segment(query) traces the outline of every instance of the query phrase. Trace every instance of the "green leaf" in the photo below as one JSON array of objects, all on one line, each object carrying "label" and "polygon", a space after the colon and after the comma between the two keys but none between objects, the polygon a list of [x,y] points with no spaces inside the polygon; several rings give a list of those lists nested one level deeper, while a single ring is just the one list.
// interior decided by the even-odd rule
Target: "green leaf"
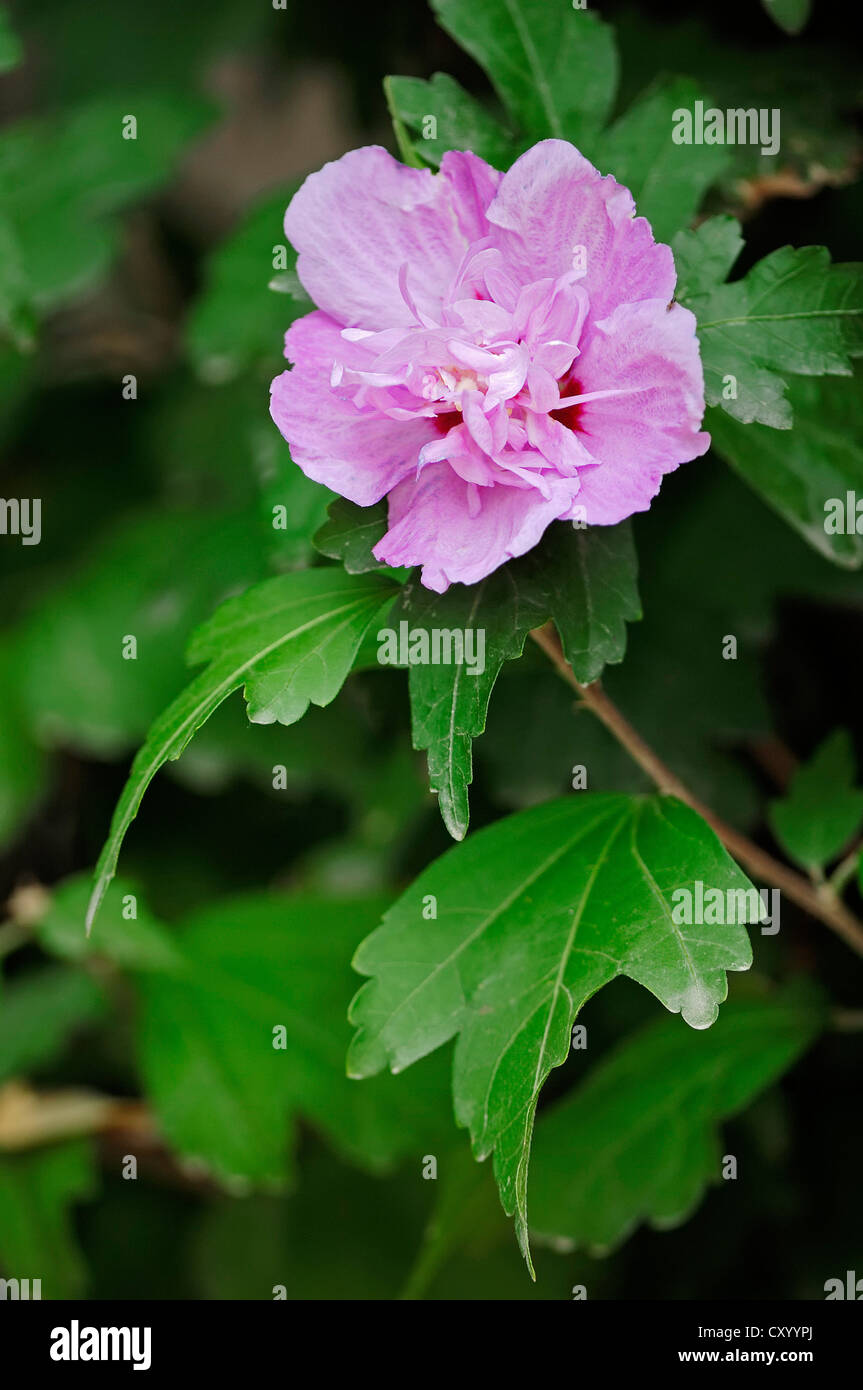
[{"label": "green leaf", "polygon": [[[413,633],[428,641],[431,660],[409,666],[409,683],[413,747],[427,751],[430,789],[438,795],[440,813],[452,838],[463,840],[469,821],[468,787],[472,779],[472,740],[483,733],[490,695],[503,662],[520,657],[528,631],[545,621],[546,607],[531,585],[520,589],[514,566],[505,566],[474,586],[452,585],[442,596],[422,587],[417,577],[407,583],[386,623],[394,632],[408,641]],[[433,664],[435,634],[443,655],[447,650],[444,642],[461,640],[465,645],[465,659],[472,651],[473,663]]]},{"label": "green leaf", "polygon": [[534,553],[538,585],[543,592],[549,614],[558,628],[565,656],[581,684],[596,682],[606,665],[620,663],[625,655],[628,622],[639,620],[642,614],[637,585],[638,562],[629,521],[610,527],[571,528],[563,524],[550,527],[543,545]]},{"label": "green leaf", "polygon": [[744,242],[737,219],[728,215],[710,217],[693,230],[683,229],[671,241],[677,274],[676,299],[685,303],[723,283],[743,248]]},{"label": "green leaf", "polygon": [[35,925],[36,936],[46,951],[65,960],[77,962],[95,956],[105,958],[124,968],[147,971],[169,971],[177,968],[181,960],[180,954],[166,927],[148,911],[136,886],[118,879],[109,887],[98,919],[89,935],[85,934],[84,924],[91,886],[89,874],[80,874],[67,879],[51,892],[44,914]]},{"label": "green leaf", "polygon": [[722,1179],[718,1125],[737,1113],[793,1064],[825,1025],[824,1008],[809,991],[790,986],[771,995],[727,1002],[716,1025],[705,1033],[685,1035],[673,1020],[659,1020],[633,1035],[591,1069],[581,1085],[539,1117],[536,1129],[532,1167],[531,1230],[537,1236],[589,1247],[594,1254],[604,1253],[620,1244],[643,1220],[663,1230],[690,1217],[709,1183]]},{"label": "green leaf", "polygon": [[[0,187],[16,250],[22,301],[41,314],[80,292],[109,267],[117,242],[116,227],[107,217],[148,193],[168,177],[183,146],[200,130],[211,113],[210,106],[193,97],[130,91],[120,97],[106,97],[53,117],[16,123],[0,132]],[[137,121],[137,138],[123,138],[124,122],[131,114]]]},{"label": "green leaf", "polygon": [[611,173],[633,193],[639,214],[649,220],[657,240],[666,241],[692,220],[707,189],[719,179],[730,161],[728,150],[720,145],[700,146],[674,143],[670,137],[674,112],[680,108],[693,109],[695,101],[701,98],[710,107],[711,101],[697,84],[686,78],[661,79],[652,84],[600,138],[594,157],[603,174]]},{"label": "green leaf", "polygon": [[385,84],[390,105],[395,117],[413,135],[413,148],[427,164],[437,167],[448,150],[470,150],[497,169],[506,170],[519,152],[514,137],[483,106],[446,73],[435,73],[429,82],[410,77],[388,77]]},{"label": "green leaf", "polygon": [[349,574],[362,574],[381,567],[371,551],[387,531],[387,504],[382,501],[370,507],[360,507],[347,499],[338,497],[328,507],[328,519],[314,536],[314,545],[321,554],[340,561]]},{"label": "green leaf", "polygon": [[187,652],[190,663],[211,662],[204,679],[210,683],[232,668],[225,676],[237,688],[244,683],[248,717],[252,723],[297,723],[311,704],[328,705],[342,687],[364,634],[395,587],[377,575],[348,578],[340,571],[329,568],[283,576],[263,583],[223,604],[193,635]]},{"label": "green leaf", "polygon": [[863,537],[857,528],[863,525],[857,510],[858,499],[863,499],[863,406],[859,374],[853,385],[843,381],[798,379],[790,386],[789,401],[794,413],[794,425],[790,433],[780,433],[762,424],[744,425],[718,409],[709,407],[704,421],[716,450],[753,489],[822,555],[845,568],[858,568],[863,562]]},{"label": "green leaf", "polygon": [[527,1170],[535,1106],[546,1075],[567,1058],[573,1021],[588,998],[617,975],[630,975],[694,1028],[710,1026],[727,991],[725,971],[748,969],[752,950],[741,925],[685,927],[674,922],[672,893],[699,880],[721,890],[748,890],[751,886],[698,815],[671,798],[593,794],[554,802],[517,814],[478,833],[431,865],[386,915],[381,927],[358,948],[354,968],[373,977],[356,996],[349,1016],[358,1029],[347,1060],[351,1076],[367,1077],[386,1067],[398,1072],[458,1034],[453,1081],[457,1123],[469,1128],[476,1158],[492,1153],[504,1209],[515,1216],[519,1241],[527,1257]]},{"label": "green leaf", "polygon": [[841,852],[863,821],[863,790],[855,789],[855,759],[850,735],[842,729],[836,731],[819,746],[811,760],[796,771],[786,796],[772,803],[770,809],[770,825],[786,852],[810,871],[820,871]]},{"label": "green leaf", "polygon": [[50,1061],[59,1053],[74,1032],[99,1018],[103,1010],[103,996],[95,981],[85,974],[65,967],[52,965],[28,974],[6,985],[0,997],[0,1081],[25,1073]]},{"label": "green leaf", "polygon": [[763,7],[775,22],[785,33],[794,36],[800,33],[808,22],[811,12],[811,0],[762,0]]},{"label": "green leaf", "polygon": [[611,110],[616,92],[618,63],[613,31],[591,11],[574,10],[570,0],[432,0],[432,6],[442,26],[487,72],[500,97],[524,133],[537,140],[550,136],[569,140],[580,147],[599,131]]},{"label": "green leaf", "polygon": [[390,567],[377,560],[372,550],[387,530],[387,504],[385,499],[371,506],[360,507],[343,497],[334,497],[327,510],[327,520],[313,536],[313,544],[319,553],[339,561],[348,574],[361,574],[375,570],[402,585],[412,574],[411,567]]},{"label": "green leaf", "polygon": [[92,1149],[86,1142],[74,1141],[24,1154],[0,1156],[0,1269],[7,1278],[41,1279],[41,1298],[46,1299],[69,1299],[81,1296],[86,1280],[86,1271],[75,1241],[71,1211],[71,1205],[92,1195],[95,1187],[95,1171]]},{"label": "green leaf", "polygon": [[626,622],[641,617],[636,583],[637,561],[629,523],[614,527],[574,528],[565,524],[550,527],[541,545],[525,559],[508,564],[474,586],[453,585],[441,596],[413,581],[406,585],[387,623],[397,632],[407,623],[406,635],[425,633],[432,658],[436,635],[443,656],[448,633],[473,634],[473,663],[410,664],[409,683],[414,748],[427,751],[431,791],[438,793],[441,815],[452,837],[461,841],[469,823],[468,788],[472,779],[472,741],[484,731],[491,693],[503,663],[520,657],[528,633],[553,617],[567,658],[581,683],[595,682],[606,664],[622,660],[626,644]]},{"label": "green leaf", "polygon": [[[207,281],[191,312],[187,328],[187,346],[192,363],[202,379],[217,385],[234,378],[243,370],[262,362],[275,372],[283,355],[284,335],[292,320],[314,308],[295,275],[296,253],[286,238],[283,226],[286,207],[298,185],[293,184],[274,195],[269,195],[246,215],[240,225],[212,255],[206,271]],[[278,273],[274,270],[274,251],[283,247],[287,269]]]},{"label": "green leaf", "polygon": [[251,722],[292,724],[302,717],[311,702],[322,707],[334,698],[350,671],[356,651],[392,586],[378,576],[348,578],[339,570],[310,570],[265,581],[241,596],[227,601],[194,636],[189,649],[189,661],[209,664],[157,719],[136,757],[113,818],[109,836],[99,860],[87,920],[89,929],[115,870],[120,846],[152,778],[168,759],[178,759],[196,731],[231,693],[243,686]]},{"label": "green leaf", "polygon": [[441,1068],[425,1069],[417,1086],[383,1077],[371,1090],[352,1084],[345,1075],[344,1056],[349,1033],[345,1015],[351,992],[350,956],[361,934],[379,916],[381,903],[261,894],[220,902],[195,913],[180,934],[185,970],[173,976],[149,976],[139,1031],[140,1063],[145,1084],[171,1145],[183,1154],[199,1158],[224,1178],[239,1177],[260,1183],[285,1181],[290,1119],[301,1115],[323,1130],[335,1147],[360,1164],[380,1171],[408,1152],[421,1159],[423,1141],[433,1140],[447,1118],[446,1078]]},{"label": "green leaf", "polygon": [[[758,422],[776,428],[791,428],[792,418],[783,372],[813,375],[851,375],[851,358],[863,354],[863,264],[850,263],[831,266],[827,249],[813,246],[799,249],[784,246],[757,263],[742,279],[693,296],[688,303],[696,314],[705,375],[705,394],[709,404],[718,405],[742,423]],[[734,377],[737,393],[729,397],[726,378]]]}]

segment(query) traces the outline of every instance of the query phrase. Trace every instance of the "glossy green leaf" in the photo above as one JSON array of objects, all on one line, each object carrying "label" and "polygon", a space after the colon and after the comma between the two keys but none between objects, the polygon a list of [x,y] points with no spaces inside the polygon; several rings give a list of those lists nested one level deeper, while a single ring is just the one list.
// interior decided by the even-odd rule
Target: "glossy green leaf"
[{"label": "glossy green leaf", "polygon": [[328,510],[328,519],[314,536],[314,546],[325,556],[339,560],[349,574],[362,574],[381,567],[371,551],[387,531],[387,506],[384,500],[370,507],[361,507],[341,496],[333,501]]},{"label": "glossy green leaf", "polygon": [[406,585],[387,623],[398,634],[403,626],[409,655],[411,634],[428,634],[429,653],[433,659],[437,639],[442,658],[450,649],[444,643],[449,634],[460,633],[465,660],[410,662],[409,683],[414,748],[427,751],[431,790],[438,794],[441,815],[453,839],[463,839],[469,823],[468,788],[472,779],[472,741],[484,731],[490,696],[503,662],[520,657],[528,633],[553,618],[568,660],[577,678],[587,685],[597,679],[606,664],[621,661],[626,647],[626,623],[641,616],[636,580],[637,561],[629,522],[615,527],[574,528],[565,524],[550,527],[541,545],[525,559],[507,564],[474,586],[452,585],[442,596],[431,592],[414,579]]},{"label": "glossy green leaf", "polygon": [[565,656],[577,679],[584,685],[596,681],[607,665],[620,663],[625,655],[628,623],[642,618],[637,582],[638,562],[629,521],[610,527],[572,528],[563,523],[550,528],[542,545],[533,554],[537,585],[543,594],[549,614],[558,629]]},{"label": "glossy green leaf", "polygon": [[708,292],[724,282],[743,248],[744,242],[737,219],[726,214],[706,219],[694,230],[681,229],[671,241],[677,275],[675,298],[686,304],[695,297]]},{"label": "glossy green leaf", "polygon": [[[520,657],[528,631],[544,622],[547,611],[540,597],[530,585],[521,591],[513,567],[505,566],[474,586],[452,585],[442,596],[424,588],[416,577],[406,585],[386,624],[400,638],[409,653],[412,634],[428,641],[431,660],[409,666],[409,687],[414,748],[427,751],[430,789],[438,795],[440,813],[453,839],[463,839],[469,820],[468,788],[472,779],[472,740],[483,732],[491,692],[504,661]],[[434,664],[435,636],[442,656],[462,642],[464,661]]]},{"label": "glossy green leaf", "polygon": [[575,10],[570,0],[432,0],[432,6],[443,27],[484,67],[501,98],[524,133],[536,139],[550,137],[565,138],[579,145],[598,131],[611,110],[616,90],[618,62],[613,32],[592,10]]},{"label": "glossy green leaf", "polygon": [[696,1029],[710,1026],[727,991],[726,971],[748,969],[752,954],[743,925],[678,925],[672,893],[700,881],[721,890],[748,890],[751,886],[698,815],[669,797],[638,798],[597,794],[549,803],[501,821],[450,850],[416,880],[356,953],[355,969],[372,977],[355,998],[350,1015],[358,1030],[349,1054],[350,1075],[368,1077],[386,1067],[398,1072],[458,1034],[453,1081],[457,1122],[469,1128],[476,1158],[492,1153],[504,1208],[515,1217],[520,1242],[527,1255],[527,1169],[536,1102],[548,1073],[567,1058],[572,1024],[584,1001],[617,975],[628,974]]},{"label": "glossy green leaf", "polygon": [[470,150],[497,169],[506,170],[519,152],[514,136],[478,101],[470,95],[449,75],[436,72],[428,82],[417,78],[392,76],[386,79],[387,94],[393,114],[411,134],[414,150],[427,163],[437,168],[447,150]]},{"label": "glossy green leaf", "polygon": [[790,428],[792,419],[784,372],[811,376],[852,374],[851,358],[863,354],[863,264],[850,263],[831,266],[828,250],[815,246],[794,249],[786,246],[763,258],[741,279],[693,296],[687,301],[697,318],[705,375],[705,394],[709,404],[718,405],[741,423],[759,422],[774,428]]},{"label": "glossy green leaf", "polygon": [[241,596],[227,601],[194,636],[189,649],[190,662],[208,664],[156,721],[137,756],[116,809],[107,841],[100,857],[87,920],[90,927],[115,870],[120,846],[152,778],[168,759],[178,758],[197,730],[228,696],[243,685],[251,722],[294,724],[312,703],[323,707],[335,697],[347,676],[360,643],[392,586],[376,575],[349,578],[337,570],[316,570],[281,576],[256,586]]}]

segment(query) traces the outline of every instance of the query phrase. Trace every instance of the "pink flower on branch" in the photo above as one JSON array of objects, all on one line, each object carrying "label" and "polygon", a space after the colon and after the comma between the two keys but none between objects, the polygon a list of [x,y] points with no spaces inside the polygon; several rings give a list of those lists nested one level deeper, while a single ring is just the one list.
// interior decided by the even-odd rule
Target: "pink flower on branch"
[{"label": "pink flower on branch", "polygon": [[271,384],[271,413],[304,473],[362,506],[388,496],[389,529],[374,551],[382,564],[422,566],[423,585],[442,593],[451,582],[472,583],[535,546],[552,520],[576,518],[608,526],[649,507],[664,474],[705,452],[703,379],[693,314],[672,301],[676,279],[671,249],[655,242],[647,220],[635,217],[631,194],[564,141],[546,140],[526,152],[504,176],[471,153],[448,152],[438,174],[402,166],[380,147],[359,148],[310,176],[288,206],[284,229],[298,253],[297,274],[318,309],[294,323],[286,335],[286,355],[293,366]]}]

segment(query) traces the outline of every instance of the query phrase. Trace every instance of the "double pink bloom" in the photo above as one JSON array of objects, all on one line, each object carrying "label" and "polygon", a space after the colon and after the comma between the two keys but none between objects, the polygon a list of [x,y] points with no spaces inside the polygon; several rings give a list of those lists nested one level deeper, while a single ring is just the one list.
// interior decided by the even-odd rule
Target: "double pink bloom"
[{"label": "double pink bloom", "polygon": [[374,551],[381,563],[423,566],[423,585],[442,593],[451,582],[473,583],[534,546],[552,520],[577,518],[607,526],[649,506],[665,473],[705,452],[703,380],[693,314],[672,302],[676,277],[670,248],[655,243],[647,220],[635,217],[632,195],[562,140],[536,144],[504,176],[471,153],[447,153],[438,174],[404,167],[379,146],[357,149],[308,178],[287,209],[284,230],[298,252],[298,278],[319,309],[294,323],[286,337],[286,357],[295,365],[272,382],[271,413],[304,473],[362,506],[389,498],[389,529]]}]

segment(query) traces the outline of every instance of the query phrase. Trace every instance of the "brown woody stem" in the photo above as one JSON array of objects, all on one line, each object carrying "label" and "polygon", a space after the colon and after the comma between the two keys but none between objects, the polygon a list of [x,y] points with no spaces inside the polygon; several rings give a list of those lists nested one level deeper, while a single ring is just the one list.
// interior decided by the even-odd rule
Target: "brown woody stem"
[{"label": "brown woody stem", "polygon": [[531,633],[532,638],[546,654],[562,677],[662,792],[675,796],[696,811],[713,829],[729,853],[759,880],[778,889],[805,911],[825,924],[838,935],[859,955],[863,956],[863,926],[826,883],[818,889],[800,874],[778,861],[720,818],[699,800],[659,758],[604,692],[599,682],[584,686],[576,678],[563,653],[558,635],[551,623]]}]

